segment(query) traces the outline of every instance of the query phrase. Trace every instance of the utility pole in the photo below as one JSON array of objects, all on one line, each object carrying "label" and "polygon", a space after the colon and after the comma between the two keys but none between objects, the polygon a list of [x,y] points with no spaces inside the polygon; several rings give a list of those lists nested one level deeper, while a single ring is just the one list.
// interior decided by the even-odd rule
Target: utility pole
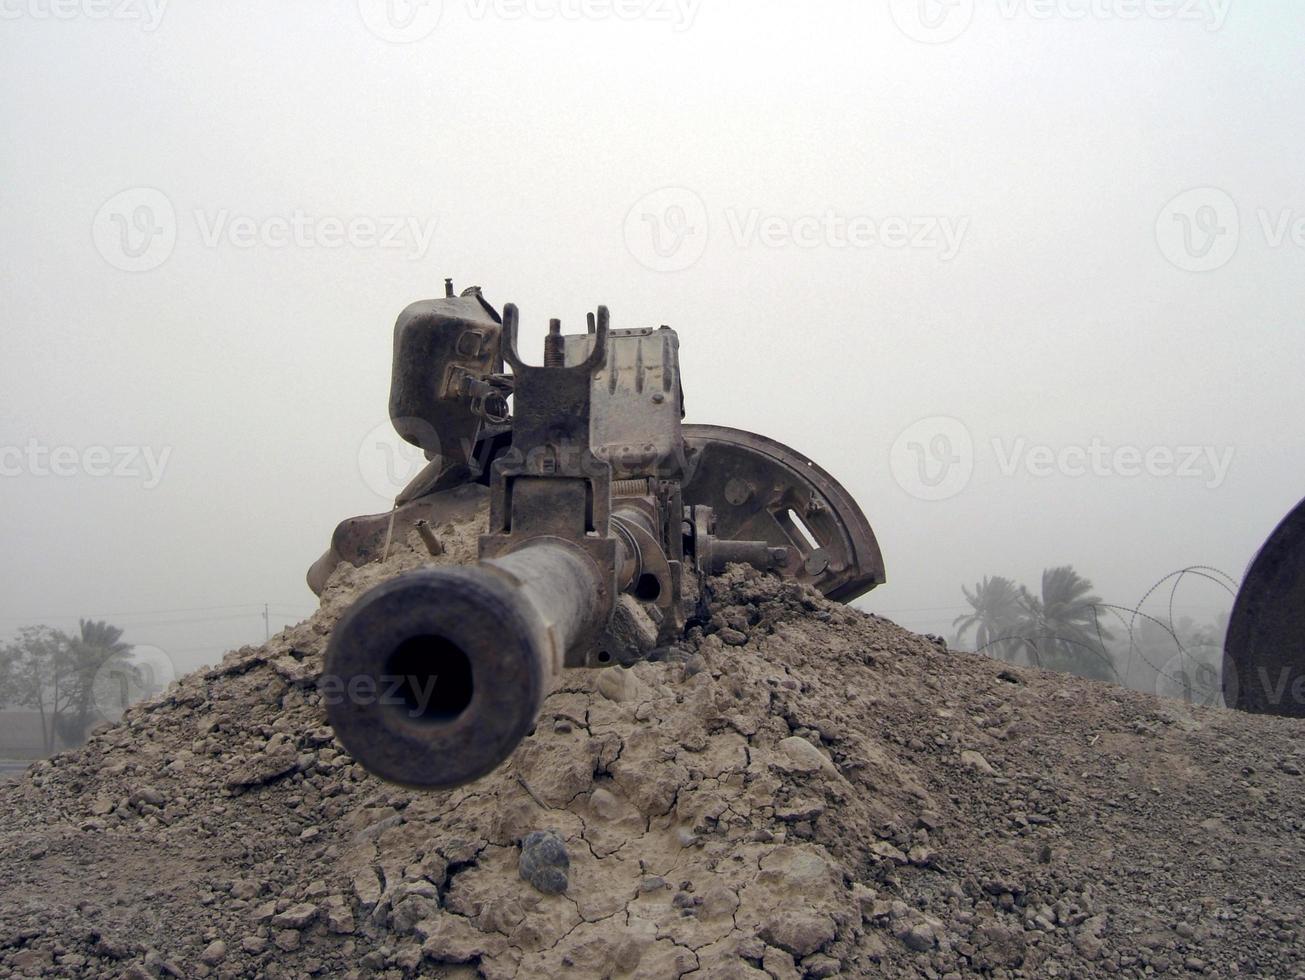
[{"label": "utility pole", "polygon": [[263,616],[265,624],[265,642],[270,640],[270,628],[269,605],[265,603],[263,611]]}]

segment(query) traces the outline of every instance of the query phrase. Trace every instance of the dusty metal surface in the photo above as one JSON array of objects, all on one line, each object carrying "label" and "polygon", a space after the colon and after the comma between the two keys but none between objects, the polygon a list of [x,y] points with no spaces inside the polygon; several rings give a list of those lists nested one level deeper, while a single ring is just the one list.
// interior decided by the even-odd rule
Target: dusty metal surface
[{"label": "dusty metal surface", "polygon": [[1225,703],[1230,707],[1256,713],[1305,718],[1305,499],[1276,528],[1254,559],[1238,593],[1225,642],[1223,685]]},{"label": "dusty metal surface", "polygon": [[328,648],[327,669],[347,690],[361,678],[368,689],[392,691],[392,698],[337,698],[327,706],[339,739],[360,763],[388,780],[425,788],[446,788],[476,779],[502,762],[533,724],[542,699],[564,668],[627,665],[664,651],[680,637],[691,618],[704,614],[702,580],[738,562],[809,584],[833,598],[847,601],[884,582],[883,560],[869,524],[849,494],[826,472],[796,451],[753,433],[711,426],[684,426],[678,337],[669,327],[613,329],[604,306],[589,317],[586,332],[564,336],[559,320],[550,321],[542,366],[525,364],[518,353],[518,310],[509,303],[500,319],[475,288],[455,298],[450,285],[446,298],[408,307],[397,324],[391,414],[402,437],[424,448],[431,463],[398,498],[394,512],[344,521],[308,579],[318,592],[339,561],[361,564],[382,558],[394,535],[412,532],[435,554],[430,526],[473,513],[489,495],[489,523],[475,567],[427,569],[403,575],[364,595],[339,623]]},{"label": "dusty metal surface", "polygon": [[358,567],[383,559],[386,540],[402,540],[423,521],[432,526],[472,519],[483,506],[488,494],[487,488],[477,483],[464,483],[449,489],[430,493],[399,505],[391,512],[350,518],[340,523],[334,531],[330,547],[310,568],[307,577],[308,586],[320,596],[330,575],[340,563],[345,562]]},{"label": "dusty metal surface", "polygon": [[745,431],[710,425],[686,425],[685,434],[690,453],[690,474],[683,491],[686,504],[711,506],[716,522],[716,535],[726,539],[762,539],[773,546],[789,546],[791,558],[780,569],[783,573],[813,586],[832,599],[848,602],[886,581],[880,547],[865,516],[850,495],[835,479],[811,460],[774,440]]}]

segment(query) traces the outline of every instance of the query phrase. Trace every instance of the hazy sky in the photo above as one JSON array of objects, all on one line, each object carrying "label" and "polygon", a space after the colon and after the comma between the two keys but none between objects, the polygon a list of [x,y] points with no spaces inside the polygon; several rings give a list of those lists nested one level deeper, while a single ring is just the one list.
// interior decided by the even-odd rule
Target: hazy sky
[{"label": "hazy sky", "polygon": [[[383,450],[393,318],[409,302],[476,282],[493,303],[518,302],[533,345],[553,314],[575,329],[595,303],[610,305],[616,326],[670,324],[679,331],[690,419],[762,431],[821,461],[862,502],[885,552],[890,582],[861,603],[918,630],[945,631],[963,604],[959,585],[999,572],[1035,585],[1043,567],[1072,562],[1108,600],[1131,604],[1162,574],[1200,562],[1240,576],[1256,548],[1305,491],[1300,373],[1305,361],[1304,7],[1292,0],[919,0],[791,4],[736,0],[500,0],[166,3],[161,0],[0,0],[0,230],[4,347],[0,362],[0,635],[24,624],[109,615],[137,643],[163,646],[183,670],[263,635],[262,603],[276,628],[315,607],[302,578],[340,519],[388,507]],[[1194,586],[1180,601],[1199,615],[1218,606],[1218,590]]]}]

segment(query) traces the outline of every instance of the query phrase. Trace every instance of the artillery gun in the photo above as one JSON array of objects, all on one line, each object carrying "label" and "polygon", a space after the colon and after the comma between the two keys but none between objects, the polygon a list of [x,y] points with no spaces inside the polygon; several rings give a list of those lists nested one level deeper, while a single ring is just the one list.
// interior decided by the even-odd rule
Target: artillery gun
[{"label": "artillery gun", "polygon": [[374,696],[327,698],[328,719],[352,757],[381,778],[416,788],[444,789],[478,779],[500,765],[532,729],[544,698],[565,668],[617,668],[664,654],[692,622],[709,618],[707,578],[734,563],[748,564],[811,586],[832,599],[848,602],[885,581],[882,557],[872,529],[851,496],[823,468],[791,449],[752,432],[685,423],[676,333],[668,327],[613,329],[605,307],[588,316],[586,332],[564,335],[556,318],[549,325],[542,366],[526,365],[518,354],[518,309],[509,303],[500,316],[475,287],[456,295],[448,281],[445,297],[407,307],[396,322],[390,416],[400,437],[423,450],[430,463],[398,497],[391,513],[351,519],[337,527],[330,549],[309,571],[309,584],[319,594],[339,561],[361,565],[383,557],[394,535],[415,530],[437,549],[429,527],[479,513],[488,495],[489,524],[472,567],[428,567],[400,575],[366,593],[342,616],[327,647],[326,672],[340,692],[369,691]]}]

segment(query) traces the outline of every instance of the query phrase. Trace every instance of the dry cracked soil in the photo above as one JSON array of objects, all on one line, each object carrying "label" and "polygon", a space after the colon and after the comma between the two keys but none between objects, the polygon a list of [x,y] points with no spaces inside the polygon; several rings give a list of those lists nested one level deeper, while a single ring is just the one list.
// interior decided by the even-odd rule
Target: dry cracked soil
[{"label": "dry cracked soil", "polygon": [[[76,750],[39,764],[0,791],[0,977],[542,977],[701,978],[1215,976],[1305,977],[1304,724],[1166,702],[1139,693],[963,654],[799,587],[737,567],[713,583],[714,615],[663,662],[568,674],[512,760],[478,784],[441,794],[405,791],[371,778],[333,740],[316,687],[331,626],[361,589],[422,562],[412,541],[382,566],[337,569],[316,616],[179,683]],[[566,855],[565,879],[542,891],[522,876],[522,845],[532,833]],[[470,560],[476,527],[443,526],[447,562]]]}]

